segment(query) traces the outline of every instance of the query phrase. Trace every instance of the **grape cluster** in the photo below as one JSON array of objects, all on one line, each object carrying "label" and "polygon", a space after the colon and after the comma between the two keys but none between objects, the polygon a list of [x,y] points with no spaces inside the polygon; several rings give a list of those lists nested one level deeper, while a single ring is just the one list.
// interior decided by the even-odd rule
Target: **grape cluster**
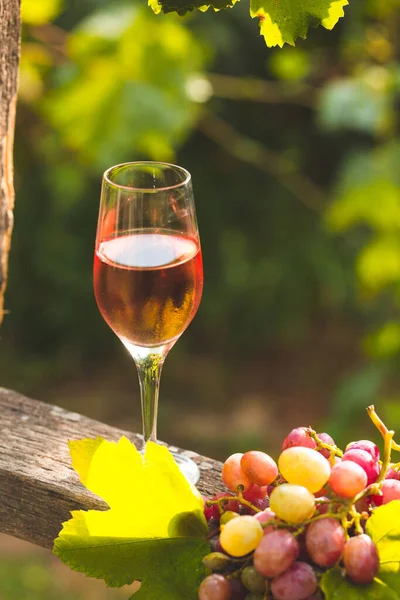
[{"label": "grape cluster", "polygon": [[343,452],[335,444],[334,440],[326,433],[318,434],[309,427],[297,427],[286,437],[277,463],[268,455],[259,451],[232,454],[223,464],[222,479],[228,491],[205,500],[205,515],[209,525],[213,552],[205,557],[203,561],[210,573],[201,583],[198,595],[199,600],[300,600],[324,598],[319,586],[320,577],[326,570],[338,565],[346,577],[355,584],[364,585],[371,583],[379,571],[379,556],[375,544],[365,532],[365,525],[375,508],[394,500],[400,500],[400,464],[392,464],[393,432],[389,432],[377,415],[373,407],[368,408],[369,415],[384,437],[385,449],[382,461],[377,446],[371,441],[363,440],[350,443]]}]

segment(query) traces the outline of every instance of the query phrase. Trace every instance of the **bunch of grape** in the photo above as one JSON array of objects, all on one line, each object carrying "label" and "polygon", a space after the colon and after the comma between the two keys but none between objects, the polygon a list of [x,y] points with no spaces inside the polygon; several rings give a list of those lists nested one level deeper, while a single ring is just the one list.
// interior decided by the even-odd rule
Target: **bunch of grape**
[{"label": "bunch of grape", "polygon": [[346,577],[355,584],[364,585],[372,582],[379,570],[379,556],[375,544],[365,532],[365,525],[375,507],[400,499],[400,464],[391,464],[391,456],[393,432],[388,432],[372,407],[368,407],[369,413],[385,439],[385,453],[381,462],[379,448],[371,441],[363,440],[350,443],[343,453],[327,433],[318,434],[310,428],[300,427],[291,431],[284,441],[278,464],[268,455],[257,450],[230,456],[223,465],[222,480],[229,491],[205,500],[205,515],[209,525],[213,552],[205,557],[203,561],[210,573],[202,582],[198,594],[199,600],[311,600],[324,597],[319,587],[319,579],[327,569],[338,566]]}]

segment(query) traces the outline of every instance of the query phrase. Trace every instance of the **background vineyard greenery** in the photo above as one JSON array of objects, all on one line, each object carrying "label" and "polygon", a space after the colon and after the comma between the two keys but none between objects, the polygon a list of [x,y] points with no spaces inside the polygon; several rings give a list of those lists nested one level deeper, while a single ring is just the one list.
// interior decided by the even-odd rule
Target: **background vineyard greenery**
[{"label": "background vineyard greenery", "polygon": [[[399,377],[400,335],[400,136],[399,132],[400,64],[398,33],[400,26],[400,0],[350,2],[345,16],[331,33],[318,27],[294,47],[267,50],[256,21],[249,19],[246,3],[238,3],[233,10],[192,14],[183,19],[173,14],[156,16],[143,2],[100,0],[23,0],[23,45],[15,156],[17,198],[6,317],[2,330],[1,384],[127,428],[140,429],[138,390],[133,365],[99,315],[92,293],[91,269],[101,173],[107,166],[126,160],[149,159],[174,161],[187,167],[193,174],[204,255],[206,284],[202,304],[196,319],[168,357],[162,383],[160,438],[221,458],[234,451],[256,447],[275,453],[286,431],[294,426],[311,423],[334,434],[339,442],[373,434],[362,412],[372,401],[391,427],[400,429]],[[25,560],[19,570],[1,560],[0,598],[51,599],[54,592],[42,572],[45,559],[39,556],[31,568]]]}]

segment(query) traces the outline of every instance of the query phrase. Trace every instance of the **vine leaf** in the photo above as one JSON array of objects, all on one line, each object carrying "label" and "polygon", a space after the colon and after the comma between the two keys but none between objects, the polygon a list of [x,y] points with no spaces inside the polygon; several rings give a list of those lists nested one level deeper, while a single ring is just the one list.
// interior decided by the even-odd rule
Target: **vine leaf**
[{"label": "vine leaf", "polygon": [[400,600],[400,596],[396,592],[377,579],[371,584],[364,586],[357,585],[346,579],[338,569],[332,569],[324,574],[321,580],[321,588],[324,593],[325,600]]},{"label": "vine leaf", "polygon": [[171,600],[196,600],[198,587],[205,574],[201,559],[211,550],[207,538],[208,528],[203,512],[203,501],[196,488],[187,482],[167,449],[152,442],[147,443],[144,458],[127,438],[123,437],[116,444],[100,438],[75,441],[69,443],[73,467],[78,473],[83,484],[91,491],[105,500],[110,507],[109,511],[72,511],[72,518],[65,523],[54,544],[53,552],[65,563],[73,569],[92,577],[104,579],[108,586],[121,587],[137,580],[142,582],[140,589],[134,596],[135,600]]},{"label": "vine leaf", "polygon": [[[267,46],[282,46],[286,43],[294,45],[297,37],[305,38],[310,27],[321,24],[327,29],[332,29],[344,14],[344,7],[349,4],[349,0],[250,0],[250,13],[253,18],[259,17],[261,33],[264,36]],[[212,0],[205,5],[203,0],[148,0],[150,6],[156,14],[162,12],[166,13],[174,11],[182,15],[196,8],[203,11],[207,10],[210,6],[217,10],[233,7],[237,0]]]},{"label": "vine leaf", "polygon": [[377,546],[380,559],[380,570],[378,576],[383,582],[397,593],[400,599],[400,501],[396,500],[391,502],[376,509],[367,523],[366,532],[373,540]]},{"label": "vine leaf", "polygon": [[349,0],[251,0],[250,9],[251,16],[260,18],[260,29],[268,47],[277,46],[281,47],[286,43],[294,45],[297,37],[306,38],[309,28],[321,24],[327,29],[333,29],[340,18],[344,16],[344,6],[349,5]]}]

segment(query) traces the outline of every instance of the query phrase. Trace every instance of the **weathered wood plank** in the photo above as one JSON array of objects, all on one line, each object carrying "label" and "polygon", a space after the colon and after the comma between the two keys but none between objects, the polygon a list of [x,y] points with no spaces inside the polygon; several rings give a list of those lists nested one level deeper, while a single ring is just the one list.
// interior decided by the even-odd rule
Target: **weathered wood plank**
[{"label": "weathered wood plank", "polygon": [[[141,436],[117,429],[76,413],[72,413],[60,408],[27,398],[15,392],[0,388],[0,531],[50,549],[53,541],[61,527],[61,523],[69,518],[69,511],[79,509],[107,509],[107,504],[84,488],[70,465],[67,442],[71,439],[101,436],[111,441],[117,441],[123,434],[136,444],[141,445]],[[188,455],[199,465],[202,474],[198,487],[201,493],[208,495],[221,489],[221,464],[192,452],[179,450]]]}]

